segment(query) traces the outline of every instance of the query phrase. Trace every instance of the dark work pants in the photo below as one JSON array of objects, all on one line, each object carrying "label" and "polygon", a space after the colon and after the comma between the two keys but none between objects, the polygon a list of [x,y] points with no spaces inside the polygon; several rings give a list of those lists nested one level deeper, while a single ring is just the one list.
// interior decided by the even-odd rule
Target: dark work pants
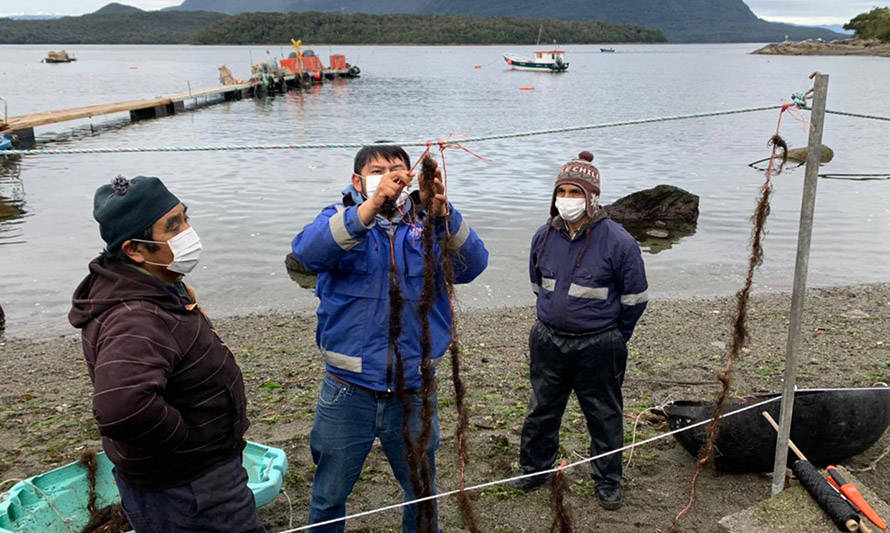
[{"label": "dark work pants", "polygon": [[265,529],[257,516],[253,492],[247,487],[248,477],[240,456],[224,463],[190,483],[158,492],[147,492],[130,487],[116,474],[115,479],[120,493],[123,510],[136,533],[265,533]]},{"label": "dark work pants", "polygon": [[[529,411],[522,430],[520,457],[520,465],[524,474],[553,468],[559,448],[559,430],[562,417],[570,395],[574,391],[584,414],[591,439],[590,454],[592,456],[620,448],[623,444],[623,402],[621,389],[627,360],[627,352],[625,340],[617,328],[588,335],[572,335],[560,334],[538,320],[530,331],[530,372],[532,391]],[[593,477],[598,486],[613,486],[620,483],[622,472],[622,455],[617,453],[593,462]]]}]

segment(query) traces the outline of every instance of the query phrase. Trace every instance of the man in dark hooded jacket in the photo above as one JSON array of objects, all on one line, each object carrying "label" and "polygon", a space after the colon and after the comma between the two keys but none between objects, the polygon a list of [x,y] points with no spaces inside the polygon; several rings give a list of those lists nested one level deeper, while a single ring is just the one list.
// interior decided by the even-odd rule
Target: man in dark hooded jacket
[{"label": "man in dark hooded jacket", "polygon": [[[560,422],[570,394],[574,391],[585,416],[591,440],[590,456],[614,451],[623,445],[622,385],[627,357],[627,344],[648,302],[646,274],[639,246],[623,227],[611,220],[598,204],[600,192],[600,173],[592,163],[593,155],[585,151],[562,167],[554,186],[549,219],[536,233],[532,241],[529,268],[532,289],[537,296],[537,320],[530,333],[530,375],[533,392],[521,439],[520,462],[522,473],[531,474],[551,469],[557,456]],[[616,453],[592,462],[598,500],[604,508],[612,510],[622,506],[621,474],[622,470],[621,453]],[[514,481],[511,486],[525,492],[545,483],[547,477],[540,475]]]},{"label": "man in dark hooded jacket", "polygon": [[102,254],[88,265],[90,272],[76,290],[68,320],[82,331],[83,350],[94,389],[93,407],[104,449],[115,466],[114,473],[125,513],[137,533],[200,532],[261,532],[265,530],[257,517],[255,503],[241,459],[248,422],[242,374],[233,357],[198,306],[193,293],[181,280],[197,263],[202,244],[188,222],[185,206],[155,177],[137,177],[130,180],[120,177],[96,190],[93,213],[106,246]]}]

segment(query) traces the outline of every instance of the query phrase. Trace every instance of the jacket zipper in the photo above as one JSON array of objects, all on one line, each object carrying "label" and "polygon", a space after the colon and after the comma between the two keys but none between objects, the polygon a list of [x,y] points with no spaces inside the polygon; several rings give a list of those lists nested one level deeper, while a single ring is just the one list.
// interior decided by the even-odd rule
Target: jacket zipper
[{"label": "jacket zipper", "polygon": [[[387,361],[386,384],[386,389],[387,393],[392,393],[392,374],[393,360],[394,344],[397,340],[389,339],[388,346]],[[394,232],[388,232],[391,253],[394,254]],[[389,333],[389,329],[387,327],[387,334]]]}]

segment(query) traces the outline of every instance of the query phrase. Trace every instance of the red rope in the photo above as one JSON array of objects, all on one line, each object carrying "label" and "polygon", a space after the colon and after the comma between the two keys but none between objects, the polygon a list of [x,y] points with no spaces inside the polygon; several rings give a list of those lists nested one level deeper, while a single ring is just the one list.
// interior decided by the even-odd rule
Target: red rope
[{"label": "red rope", "polygon": [[[774,170],[775,159],[777,152],[778,146],[773,143],[771,155],[766,172],[766,178],[764,188],[768,188],[771,182],[771,178]],[[782,118],[785,112],[792,108],[797,108],[796,105],[785,103],[782,107],[779,114],[776,130],[776,135],[779,135],[781,127]]]}]

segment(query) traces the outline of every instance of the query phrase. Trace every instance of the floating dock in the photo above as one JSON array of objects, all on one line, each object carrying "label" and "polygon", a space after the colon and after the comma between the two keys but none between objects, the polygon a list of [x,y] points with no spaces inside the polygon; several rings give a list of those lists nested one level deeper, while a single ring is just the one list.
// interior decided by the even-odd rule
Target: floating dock
[{"label": "floating dock", "polygon": [[325,69],[313,72],[307,71],[289,73],[211,88],[193,90],[186,92],[153,98],[132,100],[8,117],[5,122],[0,121],[0,134],[14,134],[21,145],[33,146],[36,141],[33,128],[47,125],[117,113],[128,112],[132,121],[161,117],[186,111],[186,101],[205,98],[204,106],[221,101],[237,100],[247,97],[261,97],[298,88],[306,87],[337,78],[358,78],[359,71],[356,67],[340,69]]}]

